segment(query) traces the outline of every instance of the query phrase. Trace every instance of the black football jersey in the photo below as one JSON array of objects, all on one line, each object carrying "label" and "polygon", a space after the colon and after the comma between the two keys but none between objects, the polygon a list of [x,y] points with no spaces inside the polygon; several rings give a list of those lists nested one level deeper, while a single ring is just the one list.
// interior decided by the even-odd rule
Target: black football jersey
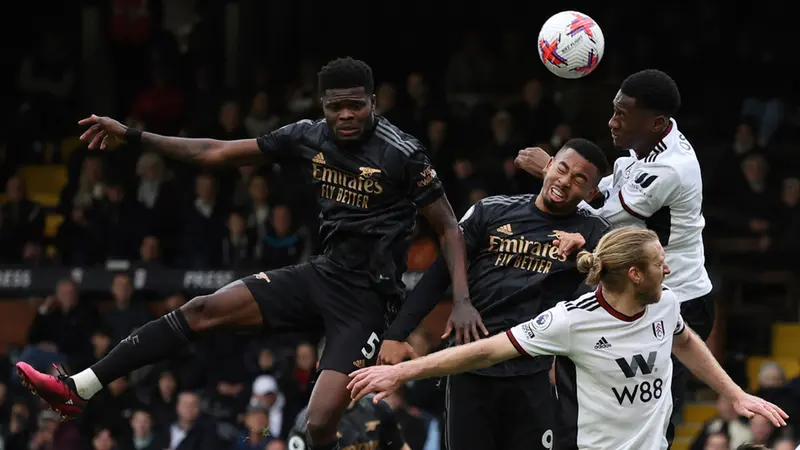
[{"label": "black football jersey", "polygon": [[[404,438],[392,411],[388,404],[384,401],[374,404],[372,394],[359,401],[345,412],[339,425],[338,437],[341,450],[401,450],[405,443]],[[305,408],[297,417],[296,422],[289,435],[288,450],[304,450],[309,449],[307,438],[307,412]]]},{"label": "black football jersey", "polygon": [[[507,330],[520,323],[529,320],[558,302],[574,298],[575,293],[583,289],[585,276],[577,270],[576,255],[566,257],[557,253],[557,248],[552,245],[556,231],[579,233],[586,239],[586,249],[593,250],[610,225],[605,220],[583,209],[566,216],[551,215],[540,210],[535,204],[536,194],[515,196],[495,196],[486,198],[475,204],[466,212],[460,222],[465,239],[469,256],[468,274],[471,302],[480,313],[484,324],[491,335]],[[518,358],[475,372],[487,375],[510,376],[531,373],[549,366],[549,362]]]},{"label": "black football jersey", "polygon": [[410,247],[417,211],[441,197],[445,192],[423,146],[416,139],[400,130],[382,117],[376,117],[375,125],[359,143],[343,147],[338,144],[325,121],[302,120],[285,126],[257,139],[260,150],[275,160],[298,162],[314,185],[321,212],[320,240],[324,247],[324,254],[311,262],[321,271],[338,277],[346,276],[347,281],[368,287],[381,287],[386,290],[396,292],[403,288],[401,278],[407,267],[407,255]]}]

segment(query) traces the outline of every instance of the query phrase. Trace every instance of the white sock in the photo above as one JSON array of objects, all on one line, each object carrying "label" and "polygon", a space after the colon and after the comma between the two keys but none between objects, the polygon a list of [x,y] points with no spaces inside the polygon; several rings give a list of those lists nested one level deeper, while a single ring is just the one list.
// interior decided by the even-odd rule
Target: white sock
[{"label": "white sock", "polygon": [[89,400],[92,396],[101,391],[103,387],[100,381],[91,369],[86,369],[75,375],[70,377],[75,384],[78,396],[85,400]]}]

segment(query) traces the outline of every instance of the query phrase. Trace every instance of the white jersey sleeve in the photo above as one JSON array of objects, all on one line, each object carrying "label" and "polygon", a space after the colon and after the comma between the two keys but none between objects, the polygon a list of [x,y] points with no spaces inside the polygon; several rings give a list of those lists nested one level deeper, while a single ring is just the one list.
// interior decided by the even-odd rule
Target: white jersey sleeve
[{"label": "white jersey sleeve", "polygon": [[613,173],[601,179],[598,184],[598,188],[601,195],[605,196],[614,185],[614,178]]},{"label": "white jersey sleeve", "polygon": [[677,336],[681,334],[685,331],[686,326],[683,318],[682,318],[680,306],[680,302],[676,301],[675,303],[676,307],[675,316],[676,314],[676,326],[673,335]]},{"label": "white jersey sleeve", "polygon": [[[623,222],[612,219],[614,214],[626,213],[639,219],[646,220],[665,205],[671,204],[679,196],[681,187],[680,178],[675,169],[668,165],[660,164],[648,164],[647,166],[637,169],[621,188],[618,195],[618,204],[624,211],[613,211],[604,209],[604,217],[612,223]],[[610,202],[611,206],[617,202]]]},{"label": "white jersey sleeve", "polygon": [[533,357],[551,355],[565,355],[569,353],[570,345],[570,324],[563,302],[544,312],[530,321],[519,324],[507,331],[507,335],[520,354]]}]

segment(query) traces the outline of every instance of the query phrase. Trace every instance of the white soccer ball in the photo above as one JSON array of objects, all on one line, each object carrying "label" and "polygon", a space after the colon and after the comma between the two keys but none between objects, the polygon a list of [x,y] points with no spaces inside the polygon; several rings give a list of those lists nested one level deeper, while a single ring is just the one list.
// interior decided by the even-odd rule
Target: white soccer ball
[{"label": "white soccer ball", "polygon": [[595,21],[587,15],[576,11],[564,11],[554,15],[547,20],[542,27],[538,37],[538,50],[541,61],[552,73],[562,78],[573,79],[584,77],[590,73],[596,68],[603,56],[605,42],[603,32]]}]

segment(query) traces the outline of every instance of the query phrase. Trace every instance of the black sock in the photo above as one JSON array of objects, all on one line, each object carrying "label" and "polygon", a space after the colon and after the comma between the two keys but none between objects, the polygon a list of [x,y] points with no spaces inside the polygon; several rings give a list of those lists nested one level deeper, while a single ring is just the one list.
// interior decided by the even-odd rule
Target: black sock
[{"label": "black sock", "polygon": [[324,445],[319,445],[311,444],[310,446],[310,450],[339,450],[340,448],[337,439],[337,441],[330,444]]},{"label": "black sock", "polygon": [[118,344],[109,354],[93,365],[91,369],[104,386],[121,377],[126,375],[139,368],[159,361],[176,353],[191,343],[195,334],[190,328],[181,310],[178,309],[144,325]]}]

